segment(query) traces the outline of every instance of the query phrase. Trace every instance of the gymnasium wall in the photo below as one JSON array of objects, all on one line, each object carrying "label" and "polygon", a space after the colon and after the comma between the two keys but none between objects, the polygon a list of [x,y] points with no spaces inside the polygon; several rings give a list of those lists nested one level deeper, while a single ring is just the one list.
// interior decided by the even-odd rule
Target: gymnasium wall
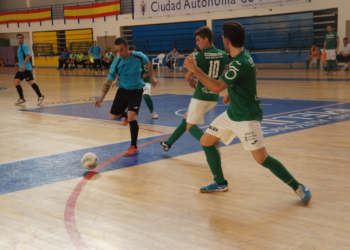
[{"label": "gymnasium wall", "polygon": [[16,9],[21,8],[27,8],[27,5],[26,0],[18,0],[14,1],[4,0],[0,0],[0,10]]},{"label": "gymnasium wall", "polygon": [[26,24],[20,24],[19,27],[15,24],[9,24],[9,28],[5,25],[0,25],[0,39],[2,34],[3,33],[16,32],[29,32],[31,37],[32,31],[44,31],[63,30],[76,29],[93,28],[94,40],[99,36],[104,36],[106,31],[108,32],[108,36],[115,35],[119,37],[121,33],[121,27],[128,26],[135,26],[157,24],[162,24],[184,22],[206,21],[207,25],[211,27],[214,20],[238,18],[247,17],[273,15],[311,11],[334,8],[338,8],[338,26],[337,28],[340,38],[344,37],[346,33],[346,21],[350,19],[348,13],[350,1],[346,0],[328,1],[330,0],[311,0],[313,1],[302,4],[292,4],[281,6],[274,6],[252,9],[243,9],[231,11],[227,11],[174,16],[169,16],[141,19],[132,19],[132,14],[119,15],[117,21],[115,16],[106,17],[106,23],[103,18],[96,18],[93,22],[91,19],[81,20],[79,24],[77,20],[66,20],[66,25],[63,20],[55,20],[53,25],[48,21],[42,22],[42,26],[38,23],[31,23],[30,27]]}]

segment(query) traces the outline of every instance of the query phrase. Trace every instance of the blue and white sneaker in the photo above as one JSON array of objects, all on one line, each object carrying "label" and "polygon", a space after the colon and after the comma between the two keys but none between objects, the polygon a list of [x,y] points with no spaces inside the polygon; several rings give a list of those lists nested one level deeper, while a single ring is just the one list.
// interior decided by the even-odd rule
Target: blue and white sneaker
[{"label": "blue and white sneaker", "polygon": [[309,205],[308,204],[312,196],[312,192],[305,186],[303,185],[299,185],[298,189],[295,192],[301,199],[305,204],[305,205]]},{"label": "blue and white sneaker", "polygon": [[228,189],[228,184],[221,185],[217,183],[213,180],[209,185],[204,187],[200,188],[200,192],[203,193],[219,192],[228,191],[229,187]]}]

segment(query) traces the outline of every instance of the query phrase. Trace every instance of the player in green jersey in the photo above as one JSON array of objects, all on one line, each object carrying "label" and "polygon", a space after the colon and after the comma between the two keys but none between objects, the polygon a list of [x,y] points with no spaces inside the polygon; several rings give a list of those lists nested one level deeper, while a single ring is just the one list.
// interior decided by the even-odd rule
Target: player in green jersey
[{"label": "player in green jersey", "polygon": [[244,42],[245,32],[244,28],[240,23],[234,22],[227,22],[222,25],[223,39],[225,49],[233,59],[229,66],[229,70],[222,74],[218,80],[213,79],[196,66],[196,61],[190,58],[186,59],[184,65],[188,70],[194,73],[202,84],[215,93],[228,89],[228,94],[224,98],[224,103],[230,103],[228,109],[213,121],[200,140],[207,158],[208,163],[214,176],[214,181],[207,186],[201,188],[199,191],[204,193],[218,191],[228,191],[228,184],[222,171],[220,154],[214,144],[220,140],[227,145],[232,141],[234,137],[238,136],[245,149],[251,151],[254,158],[258,163],[267,168],[274,174],[293,189],[300,197],[305,204],[308,204],[311,197],[311,192],[307,187],[299,183],[278,160],[274,159],[267,153],[260,124],[262,120],[262,110],[256,89],[256,68],[250,54],[244,48]]},{"label": "player in green jersey", "polygon": [[74,61],[75,68],[78,69],[78,65],[83,65],[84,68],[86,68],[85,61],[85,56],[82,52],[81,54],[81,51],[78,51],[76,55],[76,57]]},{"label": "player in green jersey", "polygon": [[[154,109],[153,101],[151,97],[151,84],[150,75],[149,73],[146,65],[143,65],[143,68],[142,77],[144,81],[145,85],[143,89],[143,98],[150,112],[153,119],[158,119],[158,116]],[[137,51],[137,50],[136,46],[132,45],[129,46],[129,51]]]},{"label": "player in green jersey", "polygon": [[[195,91],[189,105],[188,112],[185,114],[181,123],[167,141],[161,141],[160,143],[165,151],[169,151],[170,147],[178,140],[187,129],[198,141],[204,133],[197,125],[204,123],[204,114],[214,107],[215,107],[219,99],[219,95],[206,88],[200,81],[196,82],[196,80],[192,78],[193,73],[189,71],[186,75],[185,78],[189,83],[191,87],[195,88]],[[213,44],[213,31],[208,27],[204,26],[195,31],[194,35],[196,39],[196,43],[201,51],[195,56],[195,59],[199,68],[210,76],[211,78],[216,79],[221,75],[229,61],[229,55],[225,52],[216,48]]]},{"label": "player in green jersey", "polygon": [[326,52],[327,68],[327,72],[325,73],[326,75],[330,73],[331,65],[333,66],[333,75],[336,75],[337,68],[336,55],[338,51],[339,45],[339,39],[338,35],[333,29],[331,25],[327,26],[327,32],[325,36],[324,48]]}]

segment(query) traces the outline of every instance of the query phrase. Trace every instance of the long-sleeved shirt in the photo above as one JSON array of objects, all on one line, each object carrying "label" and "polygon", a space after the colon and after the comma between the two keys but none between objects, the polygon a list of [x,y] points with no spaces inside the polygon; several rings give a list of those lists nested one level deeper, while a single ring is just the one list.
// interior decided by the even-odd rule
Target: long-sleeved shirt
[{"label": "long-sleeved shirt", "polygon": [[171,60],[175,60],[173,59],[169,59],[172,57],[179,57],[179,55],[178,51],[174,52],[175,51],[171,51],[166,57],[166,61]]}]

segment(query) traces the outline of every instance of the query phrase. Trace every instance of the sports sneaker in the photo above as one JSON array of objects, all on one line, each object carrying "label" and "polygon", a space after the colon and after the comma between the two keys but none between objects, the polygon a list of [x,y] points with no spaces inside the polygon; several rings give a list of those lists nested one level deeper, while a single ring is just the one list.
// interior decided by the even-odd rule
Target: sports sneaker
[{"label": "sports sneaker", "polygon": [[124,117],[122,121],[122,126],[126,126],[128,123],[128,118]]},{"label": "sports sneaker", "polygon": [[167,144],[167,142],[165,141],[160,141],[160,145],[162,146],[164,151],[168,152],[170,150],[171,146],[172,145]]},{"label": "sports sneaker", "polygon": [[204,187],[200,188],[200,192],[203,193],[220,192],[228,191],[229,187],[228,189],[228,184],[221,185],[217,183],[213,180],[209,185]]},{"label": "sports sneaker", "polygon": [[303,185],[299,185],[298,189],[295,192],[301,199],[305,204],[305,205],[309,205],[308,204],[312,196],[312,194],[310,190],[305,186]]},{"label": "sports sneaker", "polygon": [[323,75],[327,75],[331,73],[330,72],[327,72],[323,73]]},{"label": "sports sneaker", "polygon": [[151,114],[152,118],[154,119],[158,119],[158,116],[154,110],[153,110]]},{"label": "sports sneaker", "polygon": [[333,75],[336,75],[337,73],[338,72],[333,72]]},{"label": "sports sneaker", "polygon": [[138,154],[139,153],[139,149],[134,147],[133,145],[131,146],[127,149],[127,150],[123,152],[123,155],[126,157]]},{"label": "sports sneaker", "polygon": [[43,95],[39,98],[38,99],[38,105],[37,103],[38,106],[42,103],[45,98],[45,96]]},{"label": "sports sneaker", "polygon": [[21,104],[26,102],[26,100],[24,99],[18,99],[18,101],[14,104]]}]

